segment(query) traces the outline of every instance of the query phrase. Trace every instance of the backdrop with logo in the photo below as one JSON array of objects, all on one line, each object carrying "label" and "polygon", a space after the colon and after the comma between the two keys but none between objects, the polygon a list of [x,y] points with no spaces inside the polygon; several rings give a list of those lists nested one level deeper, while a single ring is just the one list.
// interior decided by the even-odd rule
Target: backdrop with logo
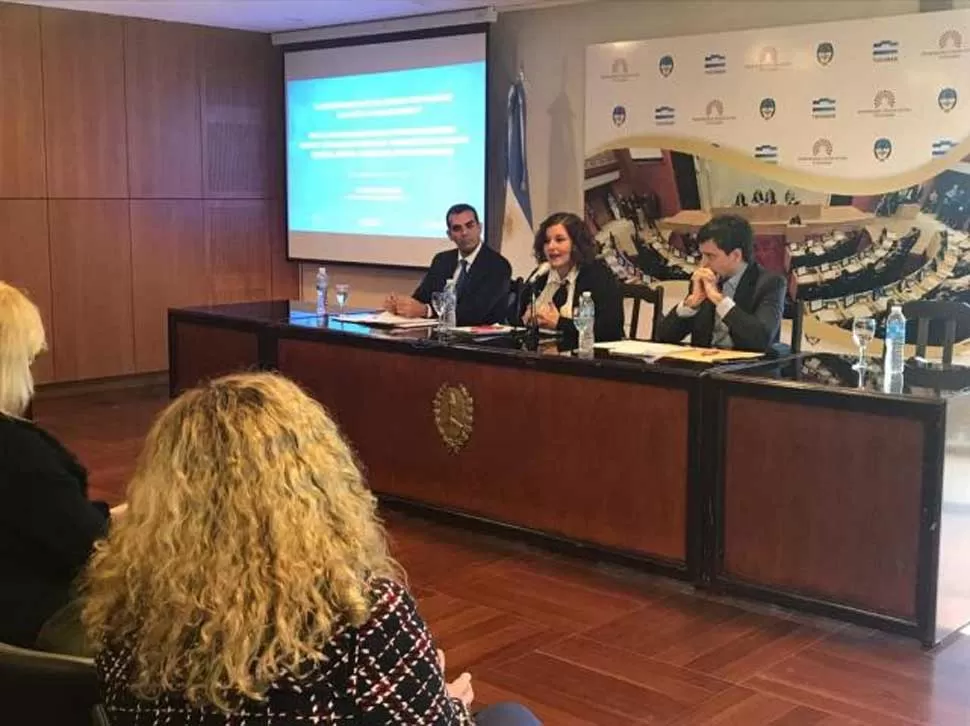
[{"label": "backdrop with logo", "polygon": [[751,219],[757,233],[759,261],[790,276],[792,295],[806,300],[813,318],[824,326],[847,329],[853,317],[880,313],[888,301],[965,295],[970,271],[970,165],[962,161],[970,152],[970,12],[961,10],[716,34],[595,45],[587,48],[585,122],[587,222],[655,280],[682,280],[696,260],[691,237],[711,214],[733,210]]}]

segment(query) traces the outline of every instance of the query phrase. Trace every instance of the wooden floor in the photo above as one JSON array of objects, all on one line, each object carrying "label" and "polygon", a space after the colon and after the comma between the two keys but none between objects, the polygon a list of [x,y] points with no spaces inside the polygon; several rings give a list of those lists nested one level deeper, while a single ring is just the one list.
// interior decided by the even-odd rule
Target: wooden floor
[{"label": "wooden floor", "polygon": [[[512,699],[527,704],[550,726],[653,724],[687,726],[844,726],[850,724],[898,726],[905,724],[970,725],[970,640],[964,637],[933,653],[923,653],[915,643],[840,624],[744,604],[700,597],[683,585],[621,569],[556,556],[516,543],[479,535],[396,513],[386,514],[396,554],[407,569],[423,613],[448,656],[449,670],[470,669],[480,703]],[[153,388],[39,400],[34,416],[75,450],[91,471],[92,496],[120,502],[142,438],[154,414],[165,404],[165,390]]]}]

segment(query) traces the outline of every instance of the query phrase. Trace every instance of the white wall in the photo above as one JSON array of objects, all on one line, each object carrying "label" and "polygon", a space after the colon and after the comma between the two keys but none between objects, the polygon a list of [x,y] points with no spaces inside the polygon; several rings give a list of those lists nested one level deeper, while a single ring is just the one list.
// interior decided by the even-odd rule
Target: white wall
[{"label": "white wall", "polygon": [[[599,0],[588,3],[501,14],[492,31],[490,57],[492,61],[490,111],[493,117],[491,147],[489,228],[499,234],[501,229],[504,164],[504,114],[508,84],[521,66],[525,73],[528,110],[527,146],[533,215],[536,222],[554,210],[582,211],[585,46],[595,43],[665,37],[919,12],[919,0]],[[420,272],[398,272],[341,265],[331,268],[332,278],[352,284],[352,305],[377,305],[390,290],[409,292],[421,277]],[[312,294],[313,268],[307,265],[303,277],[304,296]],[[502,250],[508,257],[522,257],[528,250]],[[970,4],[970,0],[956,0],[955,7]]]}]

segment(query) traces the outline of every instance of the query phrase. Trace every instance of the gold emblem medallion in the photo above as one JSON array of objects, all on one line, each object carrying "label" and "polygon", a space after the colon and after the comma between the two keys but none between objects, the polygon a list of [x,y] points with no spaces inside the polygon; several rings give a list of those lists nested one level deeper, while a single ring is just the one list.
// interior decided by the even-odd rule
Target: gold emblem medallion
[{"label": "gold emblem medallion", "polygon": [[474,401],[468,389],[463,385],[442,384],[437,391],[433,400],[433,410],[437,429],[444,443],[452,453],[458,453],[467,443],[472,433],[474,420]]}]

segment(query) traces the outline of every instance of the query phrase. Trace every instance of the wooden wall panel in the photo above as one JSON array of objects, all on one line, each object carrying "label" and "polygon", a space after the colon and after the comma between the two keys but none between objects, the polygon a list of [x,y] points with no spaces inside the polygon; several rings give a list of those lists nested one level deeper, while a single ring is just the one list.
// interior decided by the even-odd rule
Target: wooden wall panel
[{"label": "wooden wall panel", "polygon": [[208,303],[209,296],[209,271],[206,264],[203,206],[202,200],[131,200],[133,304],[135,371],[142,372],[165,370],[168,366],[167,329],[167,308]]},{"label": "wooden wall panel", "polygon": [[25,290],[40,310],[48,338],[48,352],[39,357],[34,366],[34,375],[37,382],[44,382],[53,379],[53,343],[50,266],[47,211],[47,202],[43,200],[0,200],[0,229],[3,235],[0,247],[0,279],[21,289]]},{"label": "wooden wall panel", "polygon": [[41,13],[42,24],[44,91],[44,114],[46,131],[48,187],[50,198],[123,198],[128,196],[123,37],[123,21],[120,17],[44,9]]},{"label": "wooden wall panel", "polygon": [[199,29],[193,26],[142,20],[127,19],[125,23],[125,89],[129,151],[128,158],[130,193],[133,198],[202,198],[202,166],[198,56]]},{"label": "wooden wall panel", "polygon": [[129,204],[128,200],[50,200],[51,261],[53,290],[54,330],[56,342],[55,363],[58,379],[74,380],[130,374],[134,371],[132,308],[132,288]]},{"label": "wooden wall panel", "polygon": [[0,123],[0,198],[45,198],[47,192],[46,183],[41,64],[40,12],[37,8],[3,3],[0,7]]},{"label": "wooden wall panel", "polygon": [[283,146],[281,53],[265,35],[0,2],[0,200],[37,200],[32,206],[1,203],[0,275],[31,289],[42,309],[54,355],[38,361],[37,378],[64,381],[162,369],[167,363],[165,315],[166,307],[203,302],[299,296],[298,266],[286,262],[281,205]]},{"label": "wooden wall panel", "polygon": [[280,209],[283,203],[274,201],[270,213],[270,235],[272,279],[271,283],[272,295],[274,299],[300,299],[300,263],[286,261],[286,233],[284,221]]},{"label": "wooden wall panel", "polygon": [[272,298],[271,269],[271,250],[267,242],[275,222],[272,217],[275,204],[268,200],[237,201],[211,200],[205,202],[205,228],[208,268],[211,272],[212,302],[217,303],[263,300]]},{"label": "wooden wall panel", "polygon": [[724,477],[724,568],[728,574],[747,581],[908,618],[914,618],[924,429],[918,420],[740,397],[730,397],[727,407]]},{"label": "wooden wall panel", "polygon": [[202,58],[201,79],[204,191],[205,198],[270,198],[277,195],[279,154],[277,117],[282,114],[282,97],[271,92],[280,85],[271,76],[278,68],[278,50],[272,47],[269,36],[211,29],[202,30]]}]

